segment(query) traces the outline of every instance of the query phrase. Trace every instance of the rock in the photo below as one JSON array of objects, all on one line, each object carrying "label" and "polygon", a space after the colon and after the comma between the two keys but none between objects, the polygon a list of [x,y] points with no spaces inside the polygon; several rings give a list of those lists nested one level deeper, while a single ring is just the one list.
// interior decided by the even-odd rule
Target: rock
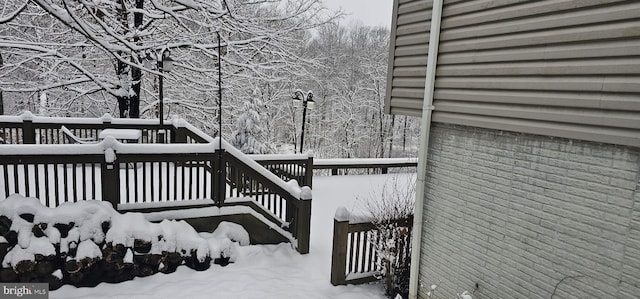
[{"label": "rock", "polygon": [[107,231],[110,229],[111,225],[112,224],[108,221],[105,221],[101,223],[102,232],[106,235]]},{"label": "rock", "polygon": [[30,273],[34,270],[35,266],[35,262],[34,261],[26,260],[21,260],[23,261],[19,261],[15,266],[14,269],[17,274],[22,275],[20,274]]},{"label": "rock", "polygon": [[135,276],[144,277],[149,276],[155,274],[157,271],[152,268],[151,266],[147,265],[139,265],[141,266],[137,267],[137,271],[134,271],[134,273],[138,274]]},{"label": "rock", "polygon": [[41,224],[37,224],[32,227],[32,232],[34,236],[38,238],[42,237],[46,235],[45,232],[47,228],[48,225],[45,223],[39,223]]},{"label": "rock", "polygon": [[34,214],[28,213],[22,213],[24,214],[20,214],[19,217],[30,223],[33,223],[34,218]]},{"label": "rock", "polygon": [[71,282],[75,285],[79,284],[84,278],[84,274],[81,272],[75,272],[73,273],[69,273],[68,277]]},{"label": "rock", "polygon": [[163,252],[164,257],[165,255],[165,260],[169,263],[178,265],[182,264],[183,260],[180,254],[179,254],[175,252]]},{"label": "rock", "polygon": [[134,242],[134,251],[138,253],[147,253],[151,250],[152,244],[151,242],[144,240],[139,239],[135,239]]},{"label": "rock", "polygon": [[64,267],[64,271],[70,274],[79,273],[82,268],[82,264],[74,260],[68,260],[70,261],[66,261]]},{"label": "rock", "polygon": [[55,270],[54,267],[54,263],[50,261],[42,260],[43,261],[36,262],[34,269],[34,274],[38,277],[48,277]]},{"label": "rock", "polygon": [[63,284],[63,280],[62,280],[55,276],[50,274],[43,279],[43,282],[45,282],[49,284],[49,290],[51,291],[59,289]]},{"label": "rock", "polygon": [[191,256],[187,257],[184,258],[185,263],[188,267],[197,271],[203,271],[209,269],[211,264],[211,257],[207,256],[203,261],[199,261],[198,259],[195,251],[191,251]]},{"label": "rock", "polygon": [[9,245],[9,247],[11,247],[15,246],[18,242],[18,233],[15,231],[12,230],[3,235],[5,236],[4,237],[7,241]]},{"label": "rock", "polygon": [[11,219],[3,215],[0,215],[0,236],[4,235],[10,230],[12,223]]},{"label": "rock", "polygon": [[73,222],[71,222],[67,224],[61,223],[57,223],[53,225],[60,233],[61,238],[65,238],[67,237],[69,232],[75,225],[75,223]]},{"label": "rock", "polygon": [[16,272],[15,272],[13,268],[0,268],[0,282],[15,282],[18,280],[18,276]]},{"label": "rock", "polygon": [[124,256],[120,256],[120,253],[113,247],[108,244],[102,249],[102,253],[104,260],[108,263],[113,264],[119,261],[121,264]]},{"label": "rock", "polygon": [[230,257],[225,257],[221,255],[219,258],[214,259],[214,264],[217,264],[224,267],[225,266],[227,266],[230,262]]},{"label": "rock", "polygon": [[142,263],[149,265],[153,267],[157,267],[163,260],[163,256],[158,254],[145,254],[143,255],[142,256]]},{"label": "rock", "polygon": [[92,258],[86,257],[82,259],[78,262],[81,264],[82,270],[84,270],[91,269],[95,263],[96,264],[99,260],[102,260],[99,258]]},{"label": "rock", "polygon": [[9,244],[5,242],[1,242],[3,243],[0,243],[0,264],[4,259],[9,250]]}]

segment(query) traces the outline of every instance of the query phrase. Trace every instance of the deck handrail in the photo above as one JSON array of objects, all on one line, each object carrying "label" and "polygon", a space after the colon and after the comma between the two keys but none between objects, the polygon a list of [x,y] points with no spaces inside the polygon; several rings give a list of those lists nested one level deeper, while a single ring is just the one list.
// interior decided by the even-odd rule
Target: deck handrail
[{"label": "deck handrail", "polygon": [[312,198],[309,186],[301,186],[295,181],[286,182],[251,158],[244,155],[237,149],[223,141],[225,153],[224,159],[226,175],[229,184],[235,191],[237,196],[249,197],[260,204],[281,221],[281,225],[287,229],[297,240],[296,248],[299,252],[304,254],[309,252],[310,232],[311,202]]},{"label": "deck handrail", "polygon": [[253,160],[257,162],[285,181],[296,180],[300,186],[305,186],[312,187],[313,183],[313,169],[314,157],[306,154],[283,155],[279,154],[273,155],[247,155]]},{"label": "deck handrail", "polygon": [[386,174],[390,168],[413,168],[417,167],[417,158],[356,158],[334,159],[316,159],[312,156],[305,154],[289,154],[287,155],[248,155],[254,160],[284,180],[296,179],[301,186],[307,186],[311,187],[313,183],[314,170],[331,170],[332,175],[346,174],[348,169],[367,169],[380,170],[382,174]]},{"label": "deck handrail", "polygon": [[339,170],[343,170],[343,174],[347,169],[380,169],[383,174],[388,173],[388,168],[394,168],[417,167],[417,158],[340,158],[336,159],[314,159],[313,170],[323,170],[330,169],[332,175],[336,175],[340,174]]}]

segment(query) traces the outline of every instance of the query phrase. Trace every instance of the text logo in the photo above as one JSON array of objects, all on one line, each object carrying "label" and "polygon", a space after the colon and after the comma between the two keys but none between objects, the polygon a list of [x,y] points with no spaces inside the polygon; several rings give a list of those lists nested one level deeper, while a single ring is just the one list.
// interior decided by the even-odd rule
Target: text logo
[{"label": "text logo", "polygon": [[47,283],[0,283],[0,299],[14,299],[18,298],[23,299],[48,299],[49,287]]}]

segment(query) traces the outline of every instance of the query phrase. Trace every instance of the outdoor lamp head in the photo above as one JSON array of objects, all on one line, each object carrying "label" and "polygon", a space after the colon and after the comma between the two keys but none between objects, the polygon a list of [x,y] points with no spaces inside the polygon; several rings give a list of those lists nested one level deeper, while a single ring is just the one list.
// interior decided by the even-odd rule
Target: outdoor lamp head
[{"label": "outdoor lamp head", "polygon": [[173,70],[173,60],[171,57],[171,51],[168,50],[164,50],[162,53],[162,71],[166,72],[167,73]]},{"label": "outdoor lamp head", "polygon": [[299,89],[295,91],[293,97],[291,97],[295,100],[293,101],[302,101],[304,100],[304,96],[301,90],[300,91]]},{"label": "outdoor lamp head", "polygon": [[315,101],[313,99],[313,94],[310,90],[307,95],[307,105],[309,109],[313,109],[315,105]]},{"label": "outdoor lamp head", "polygon": [[149,53],[146,53],[146,55],[144,59],[144,64],[145,68],[150,69],[155,67],[156,65],[157,60],[152,57]]}]

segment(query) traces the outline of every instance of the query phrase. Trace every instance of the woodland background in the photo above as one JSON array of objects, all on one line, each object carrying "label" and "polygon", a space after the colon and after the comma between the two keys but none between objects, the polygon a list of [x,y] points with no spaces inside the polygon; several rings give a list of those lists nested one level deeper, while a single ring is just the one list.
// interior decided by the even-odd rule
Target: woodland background
[{"label": "woodland background", "polygon": [[[315,109],[307,111],[304,150],[312,150],[316,158],[391,157],[411,157],[417,153],[419,122],[416,118],[383,114],[386,83],[389,30],[383,27],[371,27],[356,23],[344,24],[342,11],[328,11],[320,0],[59,0],[4,0],[0,13],[0,114],[18,114],[26,110],[45,116],[98,117],[106,113],[123,117],[158,118],[159,74],[154,60],[166,49],[171,52],[175,68],[169,73],[164,73],[164,117],[180,116],[213,136],[218,135],[218,70],[222,71],[222,136],[251,153],[289,153],[299,150],[302,108],[293,104],[292,94],[297,89],[314,91]],[[218,33],[221,37],[222,63],[218,64]],[[152,64],[144,63],[150,57]]]}]

